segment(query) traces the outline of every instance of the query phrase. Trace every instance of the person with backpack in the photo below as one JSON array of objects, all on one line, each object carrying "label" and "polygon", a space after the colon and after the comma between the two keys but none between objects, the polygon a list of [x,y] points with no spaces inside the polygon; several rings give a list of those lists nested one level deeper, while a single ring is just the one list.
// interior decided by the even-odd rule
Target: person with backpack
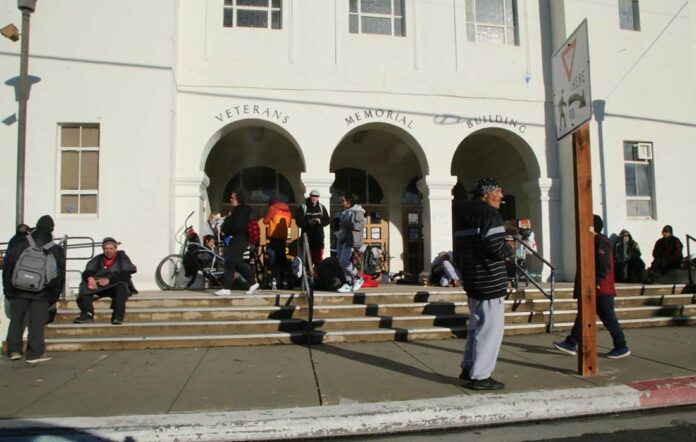
[{"label": "person with backpack", "polygon": [[35,364],[52,359],[45,351],[45,326],[49,320],[49,308],[58,300],[65,281],[65,255],[63,249],[53,241],[54,220],[48,215],[44,215],[37,221],[35,230],[31,233],[19,238],[7,249],[2,274],[4,295],[10,300],[10,323],[6,340],[9,360],[19,360],[22,356],[22,339],[25,326],[25,316],[28,316],[28,335],[25,359],[28,364]]},{"label": "person with backpack", "polygon": [[311,190],[308,198],[298,207],[295,219],[301,230],[301,235],[306,233],[312,261],[315,268],[322,262],[325,241],[324,228],[329,225],[330,221],[329,213],[324,205],[319,202],[320,193],[316,190]]},{"label": "person with backpack", "polygon": [[113,237],[105,237],[102,242],[103,253],[94,257],[88,262],[82,275],[82,282],[79,287],[77,303],[81,313],[73,322],[80,324],[94,322],[94,309],[93,304],[94,298],[110,297],[112,300],[111,305],[112,311],[111,322],[114,326],[123,324],[126,308],[126,302],[130,295],[137,293],[131,281],[131,275],[137,272],[136,267],[125,252],[117,249],[119,244]]},{"label": "person with backpack", "polygon": [[358,197],[354,194],[346,194],[341,197],[340,203],[344,210],[341,212],[336,221],[337,256],[340,263],[344,270],[345,278],[347,282],[336,291],[343,293],[353,292],[359,290],[365,281],[359,276],[358,272],[353,264],[353,253],[361,248],[364,242],[364,230],[366,223],[365,210],[358,202]]},{"label": "person with backpack", "polygon": [[288,232],[292,222],[292,216],[287,203],[276,197],[272,197],[269,202],[267,212],[263,220],[264,223],[267,227],[267,236],[268,242],[266,251],[273,277],[278,286],[287,287],[286,275],[287,273],[287,259],[286,252]]}]

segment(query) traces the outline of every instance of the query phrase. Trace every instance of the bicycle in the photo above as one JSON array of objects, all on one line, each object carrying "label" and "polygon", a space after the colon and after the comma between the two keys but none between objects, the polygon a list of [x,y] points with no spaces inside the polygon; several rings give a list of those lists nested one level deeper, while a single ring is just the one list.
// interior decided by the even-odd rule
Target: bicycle
[{"label": "bicycle", "polygon": [[221,285],[224,271],[224,257],[200,243],[200,238],[191,225],[188,222],[195,212],[191,212],[186,219],[183,226],[175,234],[176,242],[181,245],[180,252],[176,254],[171,254],[162,259],[158,265],[155,274],[157,284],[164,290],[189,290],[201,275],[203,282],[201,289],[216,287]]}]

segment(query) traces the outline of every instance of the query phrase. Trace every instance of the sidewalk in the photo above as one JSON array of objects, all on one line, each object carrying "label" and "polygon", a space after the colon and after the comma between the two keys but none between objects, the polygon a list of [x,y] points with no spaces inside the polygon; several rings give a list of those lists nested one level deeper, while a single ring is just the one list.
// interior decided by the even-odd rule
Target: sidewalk
[{"label": "sidewalk", "polygon": [[0,362],[0,434],[17,436],[13,430],[35,429],[35,434],[45,434],[48,427],[73,427],[95,436],[124,440],[127,435],[137,440],[198,440],[279,438],[359,434],[467,426],[575,416],[696,403],[696,327],[625,329],[632,356],[618,361],[602,357],[612,346],[607,332],[598,332],[599,375],[587,379],[577,375],[577,358],[557,352],[550,344],[562,334],[542,334],[505,337],[494,377],[506,384],[506,389],[495,393],[472,392],[463,388],[458,377],[463,340],[318,345],[314,346],[279,346],[77,352],[54,353],[52,360],[34,367],[4,359]]}]

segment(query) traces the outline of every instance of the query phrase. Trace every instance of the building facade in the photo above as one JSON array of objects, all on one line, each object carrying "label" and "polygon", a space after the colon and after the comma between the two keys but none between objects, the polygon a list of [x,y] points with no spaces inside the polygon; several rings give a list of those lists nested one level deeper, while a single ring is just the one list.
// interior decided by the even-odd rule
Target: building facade
[{"label": "building facade", "polygon": [[[559,269],[559,279],[572,279],[575,271],[574,183],[571,138],[555,139],[551,55],[583,20],[588,19],[593,118],[590,122],[594,212],[604,215],[609,235],[628,228],[647,255],[665,223],[673,225],[676,235],[696,234],[696,211],[688,202],[696,192],[696,182],[690,179],[696,160],[696,1],[578,0],[178,0],[122,1],[66,0],[59,2],[39,1],[32,15],[25,218],[31,226],[45,212],[55,217],[57,235],[118,238],[140,269],[134,281],[140,289],[155,289],[154,272],[160,259],[178,249],[173,237],[191,210],[200,228],[210,211],[226,212],[230,190],[243,186],[259,214],[273,194],[299,205],[312,188],[319,190],[323,204],[335,207],[341,192],[357,193],[368,212],[367,238],[387,251],[391,271],[422,272],[438,252],[452,249],[452,202],[466,195],[479,177],[496,176],[508,196],[504,217],[530,219],[542,255]],[[0,231],[8,239],[14,230],[17,136],[15,86],[19,68],[19,44],[0,39],[0,71],[6,87],[0,88],[3,207]],[[14,0],[0,0],[1,24],[22,21]]]}]

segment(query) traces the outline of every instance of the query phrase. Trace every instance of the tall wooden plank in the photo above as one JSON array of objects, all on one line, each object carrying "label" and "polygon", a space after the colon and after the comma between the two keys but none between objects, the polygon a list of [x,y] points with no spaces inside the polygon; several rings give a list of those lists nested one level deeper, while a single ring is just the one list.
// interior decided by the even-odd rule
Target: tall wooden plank
[{"label": "tall wooden plank", "polygon": [[594,252],[591,165],[589,130],[587,123],[573,133],[574,174],[575,182],[576,229],[577,270],[575,291],[578,296],[578,312],[582,329],[580,342],[578,348],[578,373],[583,376],[591,376],[597,374],[596,337],[596,307],[595,300],[596,294]]}]

